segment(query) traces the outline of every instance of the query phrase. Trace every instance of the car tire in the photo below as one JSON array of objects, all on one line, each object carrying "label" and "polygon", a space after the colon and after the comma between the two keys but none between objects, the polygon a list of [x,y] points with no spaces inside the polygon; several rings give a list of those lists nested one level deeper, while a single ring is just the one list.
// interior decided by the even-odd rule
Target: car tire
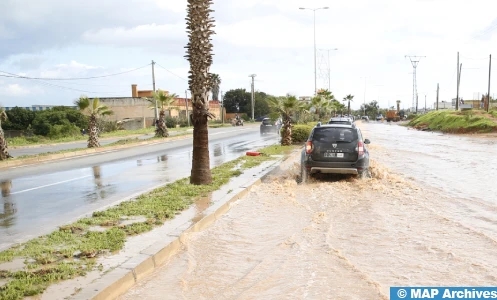
[{"label": "car tire", "polygon": [[302,184],[306,184],[308,182],[309,178],[309,174],[306,168],[305,167],[301,167],[300,179],[300,183]]},{"label": "car tire", "polygon": [[367,179],[372,178],[371,173],[369,169],[369,168],[366,170],[365,170],[362,172],[358,174],[358,178],[361,179]]}]

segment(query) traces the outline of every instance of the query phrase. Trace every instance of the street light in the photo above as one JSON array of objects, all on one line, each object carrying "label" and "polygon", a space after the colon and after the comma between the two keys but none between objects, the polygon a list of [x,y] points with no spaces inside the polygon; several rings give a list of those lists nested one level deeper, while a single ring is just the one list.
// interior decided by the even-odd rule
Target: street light
[{"label": "street light", "polygon": [[315,95],[317,95],[317,71],[316,52],[316,11],[318,10],[325,9],[329,9],[329,7],[311,8],[301,7],[298,9],[303,10],[309,10],[313,11],[313,16],[314,16],[313,20],[314,26],[314,67]]},{"label": "street light", "polygon": [[365,80],[364,87],[364,98],[363,113],[364,117],[366,115],[365,111],[366,105],[366,93],[367,81],[368,77],[362,77],[361,76],[361,80],[363,78]]}]

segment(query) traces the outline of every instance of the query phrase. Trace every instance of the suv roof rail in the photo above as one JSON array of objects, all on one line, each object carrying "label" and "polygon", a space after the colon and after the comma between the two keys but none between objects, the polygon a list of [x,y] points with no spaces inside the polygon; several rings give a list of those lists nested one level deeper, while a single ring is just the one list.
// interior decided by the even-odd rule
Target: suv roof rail
[{"label": "suv roof rail", "polygon": [[319,127],[321,126],[321,122],[318,122],[316,126]]}]

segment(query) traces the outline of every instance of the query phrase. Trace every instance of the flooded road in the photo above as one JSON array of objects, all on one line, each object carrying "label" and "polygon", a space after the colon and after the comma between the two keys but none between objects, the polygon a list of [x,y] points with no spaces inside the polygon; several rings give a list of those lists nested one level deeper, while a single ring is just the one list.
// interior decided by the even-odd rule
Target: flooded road
[{"label": "flooded road", "polygon": [[[76,159],[50,164],[29,167],[12,170],[0,174],[0,180],[2,191],[0,210],[0,249],[53,230],[59,225],[69,222],[82,215],[148,189],[189,176],[191,170],[192,150],[191,137],[181,141],[174,141],[156,146],[142,147],[78,159],[86,166],[80,167]],[[274,135],[260,137],[258,127],[244,129],[230,128],[212,134],[210,141],[211,166],[216,166],[240,156],[248,151],[276,143],[278,138]]]},{"label": "flooded road", "polygon": [[485,138],[444,134],[440,133],[419,131],[395,124],[370,122],[360,124],[363,134],[372,140],[373,147],[377,145],[382,146],[375,148],[376,158],[380,163],[387,165],[393,169],[415,179],[422,184],[441,189],[445,193],[458,197],[489,201],[497,204],[497,185],[490,184],[492,178],[497,177],[497,138]]},{"label": "flooded road", "polygon": [[[410,139],[406,128],[380,124],[365,124],[362,128],[365,137],[371,139],[372,171],[373,179],[359,180],[352,178],[311,180],[307,185],[297,185],[295,180],[299,170],[299,152],[295,153],[273,174],[243,198],[236,202],[230,211],[210,227],[201,232],[189,234],[184,241],[183,250],[148,278],[138,284],[119,299],[360,299],[388,299],[390,286],[497,286],[497,200],[484,193],[466,192],[460,185],[453,194],[445,191],[452,185],[446,182],[465,173],[456,166],[475,163],[478,159],[461,162],[454,158],[451,165],[450,154],[453,150],[432,154],[433,144],[454,143],[451,138],[457,141],[460,137],[443,137],[441,143],[436,134],[413,132]],[[414,165],[415,155],[408,156],[395,153],[396,149],[421,152],[422,143],[426,143],[425,153],[418,155],[421,164],[424,157],[439,155],[444,156],[445,177],[433,160],[426,164],[426,170]],[[392,130],[405,131],[397,138],[390,138]],[[476,152],[487,143],[492,141],[476,141]],[[481,186],[491,185],[492,179],[482,179]],[[398,147],[388,151],[395,142]]]}]

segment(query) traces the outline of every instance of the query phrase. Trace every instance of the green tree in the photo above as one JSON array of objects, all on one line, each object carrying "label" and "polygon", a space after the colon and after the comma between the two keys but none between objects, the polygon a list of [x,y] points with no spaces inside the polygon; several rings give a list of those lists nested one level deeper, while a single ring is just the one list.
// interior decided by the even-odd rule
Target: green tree
[{"label": "green tree", "polygon": [[250,107],[251,100],[251,96],[250,92],[246,91],[246,89],[233,89],[228,91],[224,94],[223,101],[223,106],[226,110],[227,113],[248,113],[252,111],[246,109]]},{"label": "green tree", "polygon": [[375,100],[371,101],[371,102],[364,104],[361,105],[361,111],[365,111],[365,115],[369,117],[370,119],[374,120],[378,114],[380,110],[380,108],[378,102]]},{"label": "green tree", "polygon": [[18,107],[17,106],[6,112],[8,118],[3,127],[4,129],[9,130],[26,130],[32,123],[36,115],[35,111],[28,110],[24,108]]},{"label": "green tree", "polygon": [[212,175],[210,167],[209,147],[208,138],[208,119],[214,118],[213,114],[209,112],[209,93],[212,85],[209,70],[213,61],[211,36],[213,35],[214,20],[211,16],[212,8],[212,0],[187,0],[187,30],[189,41],[186,47],[187,51],[186,57],[190,63],[189,78],[189,88],[191,92],[193,110],[191,115],[191,119],[194,128],[193,137],[193,143],[192,166],[191,170],[190,183],[197,185],[212,184]]},{"label": "green tree", "polygon": [[157,90],[159,91],[153,92],[153,98],[145,98],[153,105],[149,108],[155,109],[155,104],[160,109],[159,116],[155,132],[155,137],[163,138],[164,137],[168,137],[169,135],[165,119],[166,119],[165,112],[166,108],[173,109],[172,105],[175,101],[175,99],[179,96],[175,94],[170,94],[161,90]]},{"label": "green tree", "polygon": [[[88,117],[83,114],[82,112],[69,107],[53,107],[52,109],[36,112],[32,125],[33,132],[37,135],[57,137],[54,132],[60,132],[63,127],[65,132],[64,136],[69,136],[75,132],[79,135],[79,130],[88,127]],[[56,125],[58,129],[55,128]]]},{"label": "green tree", "polygon": [[2,128],[2,122],[7,121],[8,117],[3,107],[0,107],[0,160],[5,160],[9,158],[11,158],[11,156],[8,151],[8,144],[4,134],[4,132]]},{"label": "green tree", "polygon": [[[254,100],[255,104],[254,109],[254,114],[255,118],[261,117],[270,114],[271,110],[268,103],[268,98],[271,97],[271,96],[263,92],[258,91],[254,93],[255,98]],[[242,111],[250,115],[251,115],[252,106],[251,99],[247,104],[247,105]]]},{"label": "green tree", "polygon": [[107,106],[100,104],[99,98],[90,99],[86,96],[82,96],[77,100],[74,103],[78,108],[81,111],[89,114],[89,118],[88,135],[89,135],[88,142],[88,148],[95,148],[100,146],[98,138],[99,136],[98,119],[103,116],[110,115],[113,113]]},{"label": "green tree", "polygon": [[210,77],[211,83],[212,100],[219,101],[219,96],[221,81],[222,83],[221,78],[218,74],[213,73],[212,72]]},{"label": "green tree", "polygon": [[272,97],[268,99],[269,106],[271,109],[273,114],[276,114],[282,117],[283,121],[283,129],[281,141],[281,145],[292,145],[292,120],[295,114],[303,109],[303,105],[294,95],[288,95],[283,97]]}]

